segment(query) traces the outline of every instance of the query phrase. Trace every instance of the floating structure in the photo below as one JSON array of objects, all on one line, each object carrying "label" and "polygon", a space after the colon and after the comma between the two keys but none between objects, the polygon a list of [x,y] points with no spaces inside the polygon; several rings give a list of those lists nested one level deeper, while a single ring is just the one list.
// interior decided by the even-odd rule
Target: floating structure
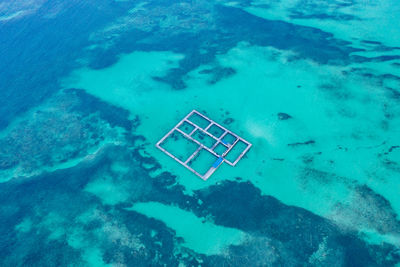
[{"label": "floating structure", "polygon": [[[252,146],[249,142],[194,109],[186,116],[162,138],[157,142],[156,147],[174,159],[182,165],[204,180],[207,180],[217,169],[224,161],[234,167]],[[189,146],[193,151],[183,151],[190,153],[189,156],[176,154],[168,149],[166,144],[168,140],[176,141],[183,137],[187,142],[185,148]],[[201,172],[196,166],[196,159],[203,158],[206,156],[212,160],[210,165],[210,160],[207,161],[209,165]],[[172,151],[176,148],[173,142],[171,146]]]}]

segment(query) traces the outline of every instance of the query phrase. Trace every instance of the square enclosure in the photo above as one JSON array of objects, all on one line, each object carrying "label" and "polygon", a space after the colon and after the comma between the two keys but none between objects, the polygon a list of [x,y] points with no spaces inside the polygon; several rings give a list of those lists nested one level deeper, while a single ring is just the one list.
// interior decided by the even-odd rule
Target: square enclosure
[{"label": "square enclosure", "polygon": [[177,131],[173,131],[169,136],[161,145],[162,148],[168,151],[181,161],[184,161],[190,156],[197,150],[199,145],[191,140],[187,138],[181,133]]},{"label": "square enclosure", "polygon": [[203,144],[205,146],[211,149],[214,145],[215,143],[216,145],[217,140],[216,138],[206,134],[205,132],[199,129],[198,129],[190,136],[192,137],[196,140]]},{"label": "square enclosure", "polygon": [[162,138],[156,145],[158,148],[204,180],[207,180],[224,161],[234,167],[250,148],[251,144],[224,127],[197,111],[193,110]]},{"label": "square enclosure", "polygon": [[207,130],[207,132],[218,138],[222,136],[221,135],[225,132],[224,129],[221,128],[215,124],[211,125]]},{"label": "square enclosure", "polygon": [[213,149],[214,151],[214,152],[221,156],[223,156],[223,155],[228,149],[228,147],[222,143],[220,143]]},{"label": "square enclosure", "polygon": [[226,145],[231,145],[235,143],[233,142],[235,142],[237,138],[233,135],[229,133],[228,133],[224,135],[221,141]]},{"label": "square enclosure", "polygon": [[187,122],[183,122],[179,127],[179,129],[186,133],[186,134],[190,134],[195,128],[196,127],[191,124]]},{"label": "square enclosure", "polygon": [[188,163],[189,166],[195,170],[195,171],[204,176],[208,171],[213,164],[218,160],[218,157],[208,151],[204,149],[200,149],[200,150]]},{"label": "square enclosure", "polygon": [[210,120],[205,117],[200,115],[196,113],[194,113],[190,115],[187,120],[191,122],[201,128],[206,129],[209,124],[210,124]]}]

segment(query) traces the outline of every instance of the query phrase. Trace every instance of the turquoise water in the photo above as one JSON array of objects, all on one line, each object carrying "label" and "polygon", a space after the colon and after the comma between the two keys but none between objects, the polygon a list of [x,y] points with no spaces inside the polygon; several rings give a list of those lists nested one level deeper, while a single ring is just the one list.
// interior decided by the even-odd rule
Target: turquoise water
[{"label": "turquoise water", "polygon": [[[399,266],[400,262],[400,62],[400,9],[395,1],[364,2],[360,1],[201,1],[101,1],[97,3],[73,1],[69,4],[43,1],[32,1],[31,5],[17,2],[0,4],[0,50],[0,70],[0,116],[0,234],[0,262],[3,266],[277,266]],[[156,142],[194,108],[252,143],[252,148],[235,167],[224,164],[205,182],[155,147]],[[197,148],[178,139],[166,144],[184,158]],[[200,163],[214,160],[199,158]]]},{"label": "turquoise water", "polygon": [[144,203],[136,203],[130,210],[136,211],[149,217],[161,220],[169,227],[175,230],[177,237],[181,237],[184,241],[183,246],[190,248],[199,253],[210,255],[223,253],[230,245],[239,245],[246,238],[246,234],[237,229],[223,227],[216,225],[212,222],[208,222],[205,218],[200,218],[191,213],[176,207],[166,205],[156,202],[146,202]]}]

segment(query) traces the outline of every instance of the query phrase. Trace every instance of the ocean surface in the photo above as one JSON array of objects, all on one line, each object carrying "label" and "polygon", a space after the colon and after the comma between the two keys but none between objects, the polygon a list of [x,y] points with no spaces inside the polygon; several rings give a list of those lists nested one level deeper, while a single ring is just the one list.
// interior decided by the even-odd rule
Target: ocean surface
[{"label": "ocean surface", "polygon": [[[393,0],[364,1],[358,0],[214,0],[81,1],[3,0],[0,4],[0,266],[354,266],[400,266],[400,4]],[[234,168],[225,163],[205,182],[155,147],[156,142],[194,108],[251,142],[253,146]]]}]

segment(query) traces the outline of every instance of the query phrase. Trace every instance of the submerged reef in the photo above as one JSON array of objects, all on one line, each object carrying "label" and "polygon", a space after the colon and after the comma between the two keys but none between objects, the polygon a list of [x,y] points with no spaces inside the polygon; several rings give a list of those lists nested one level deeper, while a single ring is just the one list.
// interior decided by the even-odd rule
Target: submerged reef
[{"label": "submerged reef", "polygon": [[380,234],[396,234],[400,236],[400,222],[390,203],[382,196],[373,191],[368,186],[357,186],[354,192],[350,203],[338,203],[336,208],[331,216],[338,223],[346,227],[357,229],[362,228],[376,229]]},{"label": "submerged reef", "polygon": [[[94,35],[92,41],[105,44],[95,48],[89,55],[89,66],[95,69],[109,66],[117,61],[117,54],[123,52],[128,53],[136,50],[151,51],[163,51],[167,50],[185,55],[177,68],[173,68],[164,77],[154,77],[154,79],[168,83],[173,89],[183,89],[187,87],[184,79],[189,72],[204,64],[213,63],[217,55],[225,53],[234,47],[240,42],[247,42],[252,45],[269,46],[279,49],[291,50],[295,52],[299,58],[309,58],[319,63],[346,64],[351,61],[350,54],[359,50],[351,47],[349,43],[333,38],[331,34],[313,28],[296,25],[281,21],[274,21],[256,17],[240,9],[206,2],[198,2],[190,4],[185,1],[175,2],[167,7],[164,2],[153,1],[145,4],[130,14]],[[203,70],[202,74],[211,75],[209,82],[214,84],[223,78],[234,74],[234,69],[220,66],[216,66],[212,71]],[[123,40],[127,35],[131,35],[129,44]],[[309,48],[318,46],[318,50]],[[189,20],[191,26],[187,27]]]},{"label": "submerged reef", "polygon": [[[16,180],[1,184],[0,233],[3,237],[0,247],[0,264],[6,266],[18,263],[47,265],[56,263],[60,265],[78,264],[83,261],[89,264],[116,264],[142,266],[178,265],[233,266],[251,265],[256,266],[290,266],[308,264],[312,266],[390,266],[400,260],[400,251],[391,245],[379,246],[370,245],[359,239],[352,230],[340,229],[329,220],[315,215],[301,208],[285,205],[273,197],[262,195],[260,190],[250,183],[239,181],[229,181],[196,191],[194,195],[186,195],[170,173],[156,173],[160,167],[154,159],[142,156],[140,146],[127,146],[111,146],[98,153],[96,157],[75,167],[41,175],[28,180]],[[146,216],[128,208],[134,203],[150,201],[175,206],[192,213],[210,223],[243,231],[246,235],[239,245],[229,245],[222,253],[207,255],[192,250],[176,232],[161,221]]]},{"label": "submerged reef", "polygon": [[3,176],[0,180],[5,181],[13,177],[37,174],[46,169],[70,162],[75,159],[82,158],[94,152],[106,143],[117,143],[125,140],[124,133],[129,133],[139,124],[138,120],[130,120],[128,112],[120,108],[112,106],[95,98],[81,90],[70,89],[53,96],[45,103],[28,113],[8,128],[0,138],[0,172]]}]

